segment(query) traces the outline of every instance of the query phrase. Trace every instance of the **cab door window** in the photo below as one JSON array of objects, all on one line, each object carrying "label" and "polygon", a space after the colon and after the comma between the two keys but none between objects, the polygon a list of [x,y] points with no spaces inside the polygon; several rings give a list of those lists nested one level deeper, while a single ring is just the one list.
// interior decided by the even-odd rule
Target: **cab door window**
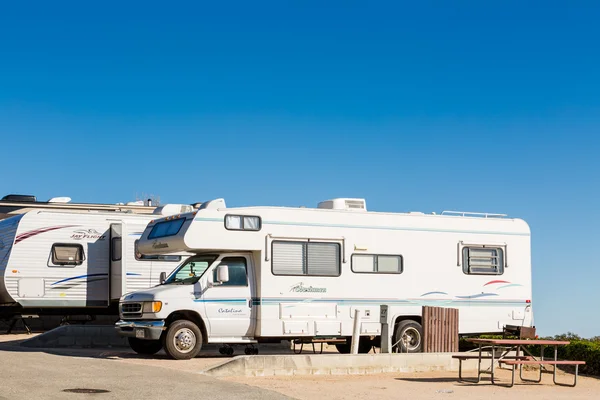
[{"label": "cab door window", "polygon": [[[227,265],[229,272],[229,281],[223,283],[219,286],[248,286],[247,271],[246,257],[228,257],[223,259],[220,263],[220,265]],[[214,268],[213,273],[213,282],[217,282],[217,269],[219,268]]]}]

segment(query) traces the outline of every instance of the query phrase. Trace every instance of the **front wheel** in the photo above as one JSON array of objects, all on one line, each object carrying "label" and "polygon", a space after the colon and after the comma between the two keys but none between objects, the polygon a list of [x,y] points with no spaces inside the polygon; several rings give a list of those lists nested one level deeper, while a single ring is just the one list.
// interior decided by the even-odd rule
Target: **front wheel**
[{"label": "front wheel", "polygon": [[127,339],[132,350],[139,354],[144,355],[154,355],[163,348],[162,344],[160,340],[145,340],[131,337]]},{"label": "front wheel", "polygon": [[422,327],[418,322],[411,320],[403,320],[398,325],[394,337],[394,347],[398,353],[416,353],[421,352],[422,344]]},{"label": "front wheel", "polygon": [[201,350],[203,338],[200,330],[197,325],[190,321],[186,320],[179,320],[172,323],[167,330],[164,340],[164,348],[167,355],[174,359],[180,360],[191,359],[195,357]]}]

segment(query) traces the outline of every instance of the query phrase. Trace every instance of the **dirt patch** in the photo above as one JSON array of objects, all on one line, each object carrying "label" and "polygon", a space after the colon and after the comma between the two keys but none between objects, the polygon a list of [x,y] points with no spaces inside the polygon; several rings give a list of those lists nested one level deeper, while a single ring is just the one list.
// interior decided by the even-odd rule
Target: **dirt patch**
[{"label": "dirt patch", "polygon": [[[272,377],[229,377],[222,380],[240,383],[271,390],[299,399],[312,400],[316,398],[339,399],[353,399],[376,398],[380,400],[396,400],[400,397],[414,399],[432,399],[439,398],[472,399],[505,398],[529,400],[556,399],[594,399],[600,391],[600,380],[590,378],[580,377],[577,386],[573,388],[554,386],[551,374],[545,374],[541,384],[524,383],[517,379],[514,388],[504,388],[491,385],[488,378],[479,384],[460,383],[457,379],[458,373],[450,372],[437,372],[435,373],[399,373],[359,376],[294,376]],[[503,384],[510,381],[510,371],[499,370],[497,376]],[[572,375],[559,373],[560,382],[571,382]],[[534,378],[536,372],[530,372],[526,377]]]}]

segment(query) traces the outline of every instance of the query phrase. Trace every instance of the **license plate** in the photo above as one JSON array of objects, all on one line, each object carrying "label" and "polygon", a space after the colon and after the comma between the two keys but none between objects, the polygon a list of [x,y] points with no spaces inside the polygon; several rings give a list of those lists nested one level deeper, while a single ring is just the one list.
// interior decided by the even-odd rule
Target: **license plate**
[{"label": "license plate", "polygon": [[144,338],[145,336],[145,331],[142,329],[137,329],[136,328],[135,333],[136,338]]}]

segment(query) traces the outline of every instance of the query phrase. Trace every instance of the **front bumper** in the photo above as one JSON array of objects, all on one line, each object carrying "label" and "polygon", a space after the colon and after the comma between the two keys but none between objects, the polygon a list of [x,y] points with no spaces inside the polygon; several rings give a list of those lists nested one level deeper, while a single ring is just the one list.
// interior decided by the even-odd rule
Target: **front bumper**
[{"label": "front bumper", "polygon": [[155,321],[128,321],[120,320],[115,325],[118,335],[125,337],[129,337],[148,340],[160,340],[162,333],[165,329],[165,322],[161,320]]}]

